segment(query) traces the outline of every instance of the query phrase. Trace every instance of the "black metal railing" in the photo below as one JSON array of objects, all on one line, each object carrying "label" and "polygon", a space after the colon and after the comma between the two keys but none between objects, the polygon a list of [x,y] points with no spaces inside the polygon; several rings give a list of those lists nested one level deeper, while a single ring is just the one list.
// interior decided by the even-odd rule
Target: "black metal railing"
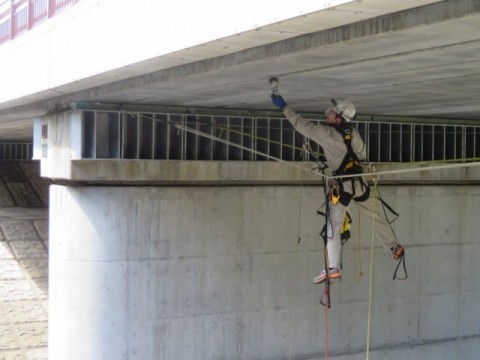
[{"label": "black metal railing", "polygon": [[[302,146],[308,140],[296,132],[286,119],[279,117],[235,116],[182,114],[92,110],[84,110],[82,114],[82,157],[90,159],[110,158],[125,159],[213,160],[254,161],[280,159],[286,161],[314,161],[312,156],[304,152]],[[355,122],[367,146],[367,161],[374,162],[460,161],[468,161],[480,157],[480,126],[466,125],[377,122],[372,120]],[[314,143],[309,143],[315,153],[322,153],[321,147]]]}]

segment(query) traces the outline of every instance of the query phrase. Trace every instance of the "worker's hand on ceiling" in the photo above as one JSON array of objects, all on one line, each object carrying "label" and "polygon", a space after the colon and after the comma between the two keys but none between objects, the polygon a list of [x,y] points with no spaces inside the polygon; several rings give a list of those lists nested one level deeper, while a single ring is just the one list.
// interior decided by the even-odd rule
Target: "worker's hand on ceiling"
[{"label": "worker's hand on ceiling", "polygon": [[282,96],[273,94],[271,95],[272,101],[272,103],[276,106],[281,110],[283,111],[287,105],[287,104],[283,98]]}]

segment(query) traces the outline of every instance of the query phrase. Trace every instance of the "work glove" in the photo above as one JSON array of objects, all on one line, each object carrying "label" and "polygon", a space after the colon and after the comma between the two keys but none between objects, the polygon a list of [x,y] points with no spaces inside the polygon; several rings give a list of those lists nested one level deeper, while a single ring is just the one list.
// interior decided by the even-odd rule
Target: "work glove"
[{"label": "work glove", "polygon": [[287,105],[287,104],[283,98],[282,96],[273,94],[271,96],[272,102],[273,104],[283,111]]}]

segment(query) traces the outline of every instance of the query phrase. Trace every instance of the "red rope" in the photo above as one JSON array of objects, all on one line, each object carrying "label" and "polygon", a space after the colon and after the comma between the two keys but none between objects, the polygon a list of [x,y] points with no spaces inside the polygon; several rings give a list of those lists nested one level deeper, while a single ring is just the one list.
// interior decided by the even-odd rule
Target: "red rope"
[{"label": "red rope", "polygon": [[[329,335],[329,316],[328,318],[329,312],[329,305],[331,304],[327,304],[327,306],[325,306],[325,360],[328,360],[328,353]],[[328,291],[329,291],[328,287],[325,287],[324,294],[327,299],[329,299],[328,295]],[[329,281],[328,278],[327,281]]]}]

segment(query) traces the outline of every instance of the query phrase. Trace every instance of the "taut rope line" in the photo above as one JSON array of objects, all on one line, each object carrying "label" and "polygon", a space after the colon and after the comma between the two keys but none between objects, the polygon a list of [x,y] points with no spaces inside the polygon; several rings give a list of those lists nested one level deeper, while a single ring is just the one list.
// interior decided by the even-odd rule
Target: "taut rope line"
[{"label": "taut rope line", "polygon": [[412,172],[429,171],[458,168],[466,168],[480,166],[480,162],[457,163],[453,164],[436,165],[424,167],[417,167],[408,169],[388,170],[373,172],[369,172],[360,174],[344,175],[330,176],[314,171],[310,168],[305,167],[291,161],[287,161],[277,157],[244,146],[201,131],[184,126],[174,122],[174,126],[181,130],[205,137],[209,139],[224,143],[230,146],[236,147],[270,159],[284,163],[289,166],[294,167],[299,169],[324,178],[327,179],[340,179],[356,177],[367,177],[391,174],[407,173]]}]

